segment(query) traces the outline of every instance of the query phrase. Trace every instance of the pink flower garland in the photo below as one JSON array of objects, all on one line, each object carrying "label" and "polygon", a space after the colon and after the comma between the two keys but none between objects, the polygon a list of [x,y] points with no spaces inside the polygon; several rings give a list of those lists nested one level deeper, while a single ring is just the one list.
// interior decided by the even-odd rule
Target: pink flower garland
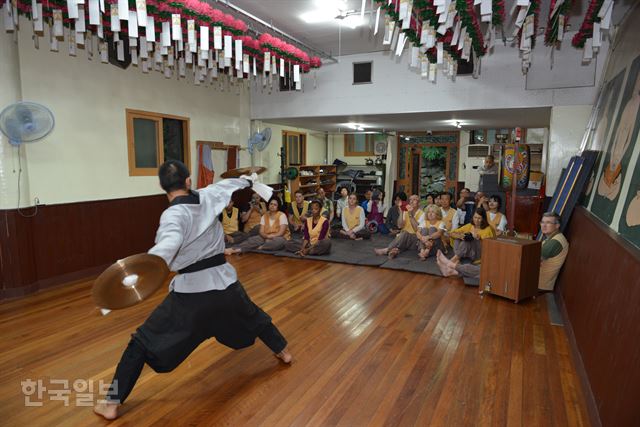
[{"label": "pink flower garland", "polygon": [[[209,4],[199,0],[174,0],[170,2],[163,0],[147,0],[148,16],[153,16],[157,27],[161,27],[162,22],[171,21],[171,14],[180,14],[183,34],[187,35],[187,21],[193,19],[197,25],[210,27],[219,25],[232,31],[223,30],[223,35],[232,35],[234,39],[239,39],[243,41],[243,47],[246,53],[257,59],[258,64],[262,63],[263,57],[262,53],[269,50],[277,57],[281,57],[294,64],[300,65],[303,72],[307,72],[312,68],[321,68],[321,59],[317,57],[311,58],[307,53],[296,47],[268,34],[264,34],[257,40],[245,35],[237,35],[238,32],[243,33],[247,31],[247,25],[242,21],[213,8]],[[43,12],[44,17],[52,17],[52,9],[62,9],[65,24],[73,23],[76,19],[69,19],[65,0],[50,0],[45,5]],[[31,18],[31,0],[17,0],[17,6],[18,12]],[[110,7],[107,6],[105,11],[102,15],[102,21],[105,33],[110,33]],[[127,25],[121,27],[121,33],[127,34]],[[107,4],[117,4],[118,0],[106,0]],[[85,19],[88,19],[88,8],[85,8]],[[7,1],[0,0],[0,8]],[[176,3],[182,5],[182,7],[176,7]]]},{"label": "pink flower garland", "polygon": [[572,45],[577,48],[583,48],[585,43],[588,38],[592,37],[593,33],[593,22],[599,22],[600,18],[597,16],[603,3],[603,0],[591,0],[583,22],[578,33],[575,34],[572,40]]}]

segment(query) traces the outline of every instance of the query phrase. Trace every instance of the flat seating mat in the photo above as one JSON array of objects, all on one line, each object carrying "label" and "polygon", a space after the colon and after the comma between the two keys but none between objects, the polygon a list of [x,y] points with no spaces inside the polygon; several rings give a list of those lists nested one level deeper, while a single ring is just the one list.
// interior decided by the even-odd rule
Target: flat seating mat
[{"label": "flat seating mat", "polygon": [[[424,261],[420,260],[417,253],[417,249],[408,250],[401,253],[394,259],[390,259],[386,256],[379,256],[374,253],[374,249],[387,247],[394,237],[386,235],[374,234],[371,239],[358,241],[335,238],[331,239],[332,245],[330,253],[325,255],[308,255],[305,259],[370,266],[378,266],[385,268],[442,276],[436,262],[436,257],[431,257]],[[301,257],[293,253],[284,250],[272,252],[257,250],[252,250],[251,252],[301,259]]]}]

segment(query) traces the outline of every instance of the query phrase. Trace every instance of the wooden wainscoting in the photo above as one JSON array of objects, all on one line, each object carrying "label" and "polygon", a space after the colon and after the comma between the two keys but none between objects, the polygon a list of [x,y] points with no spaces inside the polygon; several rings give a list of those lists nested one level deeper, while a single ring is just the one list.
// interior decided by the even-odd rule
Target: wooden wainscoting
[{"label": "wooden wainscoting", "polygon": [[1,264],[0,283],[0,299],[22,296],[52,286],[97,274],[105,267],[120,258],[147,250],[152,246],[160,215],[168,205],[165,194],[151,196],[40,206],[37,215],[28,218],[21,214],[33,214],[33,209],[20,212],[13,210],[0,211],[0,260]]},{"label": "wooden wainscoting", "polygon": [[582,207],[578,207],[574,212],[566,234],[570,244],[570,250],[558,283],[559,291],[585,371],[602,425],[609,426],[626,426],[637,425],[640,420],[640,407],[637,400],[640,395],[640,347],[638,340],[640,333],[640,251],[629,244]]}]

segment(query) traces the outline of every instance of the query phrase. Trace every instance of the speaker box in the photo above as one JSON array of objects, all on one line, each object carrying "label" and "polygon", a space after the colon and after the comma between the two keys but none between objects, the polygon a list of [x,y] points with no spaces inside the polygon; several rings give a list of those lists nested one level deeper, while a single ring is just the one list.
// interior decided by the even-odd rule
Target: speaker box
[{"label": "speaker box", "polygon": [[129,41],[127,37],[121,38],[121,42],[123,43],[124,57],[124,61],[119,61],[117,58],[117,43],[119,42],[114,42],[113,36],[107,37],[108,53],[108,59],[111,64],[123,69],[126,69],[131,63],[131,55],[130,50]]}]

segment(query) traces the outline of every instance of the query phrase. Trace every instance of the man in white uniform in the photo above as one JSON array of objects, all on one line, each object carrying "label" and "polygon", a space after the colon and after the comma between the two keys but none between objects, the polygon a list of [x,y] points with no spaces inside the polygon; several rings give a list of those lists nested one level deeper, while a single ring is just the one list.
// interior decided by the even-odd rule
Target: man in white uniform
[{"label": "man in white uniform", "polygon": [[238,280],[235,269],[225,261],[224,232],[218,216],[230,201],[232,192],[253,185],[251,180],[242,178],[222,180],[197,192],[190,190],[191,181],[187,167],[179,161],[169,160],[159,168],[160,186],[166,191],[170,205],[162,214],[154,245],[148,253],[163,257],[171,271],[179,272],[171,282],[168,295],[133,335],[121,358],[105,401],[96,405],[93,411],[107,419],[116,419],[119,405],[123,403],[133,388],[145,363],[157,372],[170,372],[204,341],[212,337],[231,348],[238,349],[251,346],[258,337],[285,363],[290,363],[292,357],[286,348],[287,342],[266,313],[253,303]]}]

